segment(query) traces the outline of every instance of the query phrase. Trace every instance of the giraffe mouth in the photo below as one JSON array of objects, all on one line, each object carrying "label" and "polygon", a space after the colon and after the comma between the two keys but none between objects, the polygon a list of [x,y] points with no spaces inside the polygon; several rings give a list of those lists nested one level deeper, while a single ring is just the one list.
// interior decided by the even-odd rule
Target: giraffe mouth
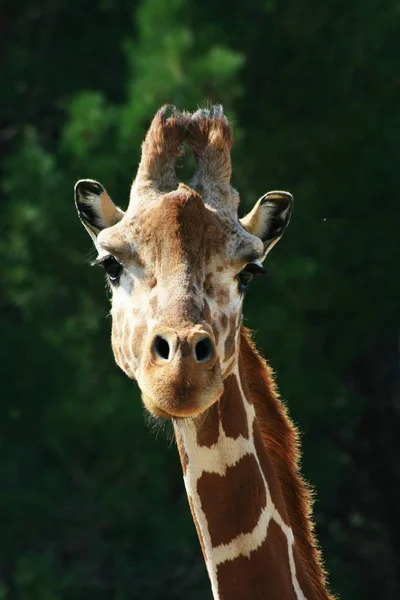
[{"label": "giraffe mouth", "polygon": [[[170,328],[158,329],[156,336],[152,333],[149,337],[151,341],[137,372],[137,381],[139,385],[145,407],[154,415],[165,418],[195,417],[211,406],[223,394],[223,381],[221,365],[217,355],[213,338],[204,327],[194,327],[186,331],[178,333]],[[169,347],[169,356],[164,349],[164,345]]]},{"label": "giraffe mouth", "polygon": [[144,405],[149,412],[158,417],[166,419],[193,418],[198,416],[219,400],[223,392],[223,384],[222,379],[209,389],[200,391],[194,389],[189,391],[186,389],[181,390],[181,394],[177,389],[173,394],[164,393],[160,399],[157,398],[142,391],[142,398]]}]

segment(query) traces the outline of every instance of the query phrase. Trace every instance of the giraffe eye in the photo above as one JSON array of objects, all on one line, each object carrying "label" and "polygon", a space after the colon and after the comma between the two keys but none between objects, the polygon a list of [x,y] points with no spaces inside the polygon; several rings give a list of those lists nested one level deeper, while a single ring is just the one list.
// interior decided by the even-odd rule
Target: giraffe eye
[{"label": "giraffe eye", "polygon": [[253,278],[253,274],[245,271],[243,271],[238,275],[239,291],[241,292],[245,291],[248,287]]},{"label": "giraffe eye", "polygon": [[242,292],[246,291],[250,283],[256,275],[261,275],[259,274],[265,275],[266,273],[262,266],[256,263],[250,263],[237,275],[239,291]]},{"label": "giraffe eye", "polygon": [[110,281],[115,285],[117,285],[123,268],[122,266],[113,256],[109,255],[104,259],[101,263],[105,270],[107,274]]}]

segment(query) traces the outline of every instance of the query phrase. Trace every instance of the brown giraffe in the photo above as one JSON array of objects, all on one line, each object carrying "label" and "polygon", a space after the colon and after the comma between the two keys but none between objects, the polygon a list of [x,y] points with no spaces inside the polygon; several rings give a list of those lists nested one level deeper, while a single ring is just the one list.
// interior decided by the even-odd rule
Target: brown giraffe
[{"label": "brown giraffe", "polygon": [[[75,199],[80,219],[93,239],[99,255],[95,262],[105,267],[112,291],[112,346],[116,362],[128,376],[138,381],[145,407],[158,418],[172,418],[183,471],[187,495],[216,600],[295,600],[333,599],[327,590],[321,559],[313,533],[310,509],[310,493],[299,472],[298,434],[279,399],[270,368],[256,351],[248,332],[241,324],[243,294],[254,276],[264,271],[260,263],[282,235],[291,215],[292,195],[277,190],[262,196],[248,215],[239,221],[237,214],[239,195],[230,184],[232,131],[220,105],[190,114],[163,107],[156,115],[143,143],[142,156],[126,213],[115,206],[101,184],[91,180],[81,180],[75,186]],[[198,167],[189,186],[179,183],[174,170],[174,161],[186,139],[194,154]]]}]

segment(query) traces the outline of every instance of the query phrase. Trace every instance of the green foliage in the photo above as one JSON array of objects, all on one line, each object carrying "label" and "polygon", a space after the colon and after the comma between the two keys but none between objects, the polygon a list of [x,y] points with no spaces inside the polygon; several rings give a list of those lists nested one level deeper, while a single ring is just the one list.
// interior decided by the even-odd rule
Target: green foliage
[{"label": "green foliage", "polygon": [[[139,37],[137,42],[128,40],[125,44],[126,55],[133,76],[128,86],[127,104],[121,126],[122,137],[130,144],[141,127],[161,104],[169,102],[189,109],[216,97],[230,105],[240,91],[240,87],[234,82],[243,60],[242,55],[214,42],[212,46],[202,51],[196,42],[196,33],[185,20],[184,1],[178,0],[164,4],[156,0],[147,0],[137,11],[137,21]],[[230,86],[224,93],[222,86]]]},{"label": "green foliage", "polygon": [[185,496],[175,449],[146,427],[138,391],[114,366],[109,345],[108,301],[101,273],[88,267],[91,247],[73,209],[72,186],[81,176],[100,179],[118,204],[125,205],[140,153],[140,144],[154,110],[168,102],[190,110],[209,102],[221,102],[235,123],[234,185],[241,191],[243,210],[268,189],[289,188],[297,198],[293,219],[285,238],[269,258],[270,279],[255,282],[245,304],[246,323],[256,330],[258,343],[277,371],[280,390],[303,434],[303,470],[317,490],[316,520],[333,588],[342,598],[394,600],[400,596],[397,486],[400,476],[395,457],[399,450],[399,403],[398,332],[400,297],[398,262],[399,181],[397,37],[400,15],[396,2],[356,1],[352,3],[256,2],[209,0],[202,2],[144,0],[141,5],[94,1],[32,4],[26,0],[16,6],[8,0],[5,40],[9,49],[0,90],[3,112],[0,128],[1,155],[0,286],[2,353],[0,364],[1,404],[0,512],[2,519],[0,599],[69,600],[152,598],[177,600],[210,598],[209,586]]}]

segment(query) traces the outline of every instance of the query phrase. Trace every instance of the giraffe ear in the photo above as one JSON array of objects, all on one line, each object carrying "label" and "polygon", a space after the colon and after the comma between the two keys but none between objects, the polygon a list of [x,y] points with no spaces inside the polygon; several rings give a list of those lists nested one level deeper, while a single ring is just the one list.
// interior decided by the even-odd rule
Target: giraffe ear
[{"label": "giraffe ear", "polygon": [[267,193],[258,200],[251,212],[240,220],[243,227],[250,233],[258,237],[262,240],[264,247],[264,254],[263,259],[282,236],[286,228],[289,223],[293,204],[293,197],[290,193],[283,191],[272,191]]},{"label": "giraffe ear", "polygon": [[103,186],[96,181],[88,179],[77,181],[74,189],[75,197],[75,204],[78,212],[79,218],[91,237],[95,241],[100,231],[115,224],[121,220],[125,213],[113,203]]}]

